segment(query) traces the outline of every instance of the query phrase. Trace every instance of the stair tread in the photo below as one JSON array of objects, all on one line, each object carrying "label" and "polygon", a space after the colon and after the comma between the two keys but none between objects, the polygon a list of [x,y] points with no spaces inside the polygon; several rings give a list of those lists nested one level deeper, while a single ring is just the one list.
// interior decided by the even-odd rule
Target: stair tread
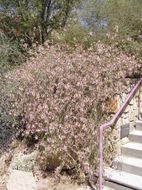
[{"label": "stair tread", "polygon": [[142,121],[141,120],[137,120],[136,122],[135,120],[135,123],[139,123],[142,124]]},{"label": "stair tread", "polygon": [[120,156],[115,159],[116,162],[120,162],[125,164],[134,166],[142,168],[142,159],[134,157]]},{"label": "stair tread", "polygon": [[106,176],[108,180],[116,182],[129,187],[131,188],[135,188],[139,190],[142,190],[142,177],[137,175],[132,174],[118,170],[113,169],[111,168],[107,168],[109,169],[105,169],[105,176]]},{"label": "stair tread", "polygon": [[136,130],[135,130],[131,132],[130,135],[142,136],[142,131]]},{"label": "stair tread", "polygon": [[142,151],[142,143],[130,142],[122,146],[124,148],[128,148]]}]

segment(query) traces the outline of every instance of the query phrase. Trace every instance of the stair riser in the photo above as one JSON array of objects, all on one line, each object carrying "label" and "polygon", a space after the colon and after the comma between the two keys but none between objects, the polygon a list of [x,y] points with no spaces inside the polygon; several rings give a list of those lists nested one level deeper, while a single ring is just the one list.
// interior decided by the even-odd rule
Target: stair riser
[{"label": "stair riser", "polygon": [[136,130],[141,131],[142,131],[142,125],[138,126],[136,126]]},{"label": "stair riser", "polygon": [[138,130],[142,131],[142,123],[138,122],[135,123],[136,129],[137,130]]},{"label": "stair riser", "polygon": [[129,135],[129,140],[133,142],[140,143],[142,143],[142,136],[133,135]]},{"label": "stair riser", "polygon": [[133,157],[142,158],[142,151],[128,148],[124,147],[122,147],[122,154]]},{"label": "stair riser", "polygon": [[114,167],[119,170],[122,171],[130,173],[135,175],[139,175],[142,176],[142,166],[139,167],[135,166],[120,162],[114,162]]}]

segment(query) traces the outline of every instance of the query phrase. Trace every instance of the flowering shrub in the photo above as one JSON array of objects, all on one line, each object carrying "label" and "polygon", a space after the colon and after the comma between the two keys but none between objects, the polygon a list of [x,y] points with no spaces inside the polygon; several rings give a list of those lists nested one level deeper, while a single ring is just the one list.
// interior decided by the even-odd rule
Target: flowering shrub
[{"label": "flowering shrub", "polygon": [[[41,52],[37,57],[18,69],[13,71],[6,75],[6,82],[12,84],[16,84],[14,89],[9,93],[8,98],[12,105],[9,114],[13,114],[14,118],[18,119],[19,125],[17,125],[18,133],[22,134],[24,137],[37,139],[39,143],[40,158],[39,163],[43,170],[51,169],[50,166],[50,160],[56,160],[57,164],[56,167],[58,167],[56,171],[59,171],[59,165],[63,168],[74,169],[79,172],[83,171],[87,174],[97,173],[98,161],[98,132],[99,126],[104,120],[109,118],[105,108],[105,103],[107,99],[112,97],[119,92],[126,76],[131,76],[139,70],[140,66],[136,61],[134,57],[130,57],[124,54],[113,47],[106,47],[101,43],[97,45],[97,51],[93,52],[91,49],[86,51],[79,47],[72,53],[68,53],[66,50],[67,46],[49,46],[45,49],[41,49]],[[110,157],[108,149],[105,157]]]}]

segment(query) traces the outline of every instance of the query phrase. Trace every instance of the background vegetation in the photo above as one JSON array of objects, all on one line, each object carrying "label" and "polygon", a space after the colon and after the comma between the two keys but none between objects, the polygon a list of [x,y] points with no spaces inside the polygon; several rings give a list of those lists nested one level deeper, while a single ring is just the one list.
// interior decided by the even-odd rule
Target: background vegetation
[{"label": "background vegetation", "polygon": [[25,59],[26,51],[21,43],[20,43],[16,40],[14,41],[7,37],[4,33],[0,32],[0,75],[4,74],[7,70],[9,70],[14,66],[20,65],[20,63],[22,63]]},{"label": "background vegetation", "polygon": [[[141,31],[142,15],[141,11],[142,3],[140,0],[133,1],[125,0],[109,0],[105,1],[91,0],[84,1],[78,0],[79,1],[70,0],[66,1],[46,0],[37,1],[29,0],[31,1],[21,0],[8,0],[6,1],[0,0],[0,18],[1,46],[0,50],[2,53],[4,49],[10,49],[3,52],[8,52],[9,56],[4,55],[8,67],[13,64],[9,58],[11,54],[15,54],[15,58],[14,62],[22,62],[19,58],[20,53],[27,51],[27,47],[32,47],[39,44],[43,44],[46,39],[50,39],[53,43],[64,43],[75,47],[80,44],[84,46],[84,48],[89,48],[100,40],[105,43],[112,44],[125,50],[126,52],[136,56],[141,63],[142,55],[141,49],[142,45],[141,38],[142,29]],[[6,40],[5,44],[10,43],[10,46],[3,47],[2,38]]]},{"label": "background vegetation", "polygon": [[34,1],[32,0],[28,1],[24,0],[8,0],[6,1],[0,0],[0,65],[1,71],[5,71],[9,69],[12,65],[16,65],[23,61],[24,56],[27,56],[27,52],[33,45],[44,44],[45,40],[48,38],[50,33],[55,30],[63,28],[66,24],[71,12],[74,7],[79,5],[79,1],[69,0],[39,0]]},{"label": "background vegetation", "polygon": [[89,0],[84,2],[83,6],[83,10],[81,12],[81,17],[82,21],[88,30],[94,33],[95,37],[99,40],[103,40],[104,42],[115,44],[116,46],[121,48],[126,51],[126,52],[136,56],[139,60],[141,63],[142,57],[141,46],[142,42],[141,38],[142,32],[141,23],[142,25],[142,15],[141,11],[142,3],[140,0],[133,1],[125,0],[106,0],[108,1],[100,0],[102,1],[94,0],[96,1]]}]

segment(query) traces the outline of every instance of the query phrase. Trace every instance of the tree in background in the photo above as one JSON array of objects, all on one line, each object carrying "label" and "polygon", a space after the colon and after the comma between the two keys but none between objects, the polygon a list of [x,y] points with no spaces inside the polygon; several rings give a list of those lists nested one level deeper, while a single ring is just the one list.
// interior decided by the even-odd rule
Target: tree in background
[{"label": "tree in background", "polygon": [[79,2],[79,0],[75,1],[77,0],[41,0],[41,10],[40,14],[41,20],[40,18],[42,33],[42,41],[44,41],[44,40],[53,29],[57,29],[65,26],[66,24],[70,14],[75,5],[77,5]]},{"label": "tree in background", "polygon": [[141,13],[142,2],[141,0],[137,0],[133,1],[134,0],[86,0],[88,1],[83,1],[83,4],[81,12],[81,18],[83,22],[88,28],[90,30],[95,34],[100,36],[100,32],[105,33],[105,34],[109,32],[113,34],[117,32],[118,36],[124,39],[125,38],[129,37],[133,39],[134,40],[138,40],[141,38],[142,30],[142,26],[141,28],[142,22],[142,11]]},{"label": "tree in background", "polygon": [[106,17],[104,13],[105,0],[87,0],[82,2],[82,7],[80,11],[80,18],[81,22],[89,31],[93,32],[94,35],[97,36],[101,33],[103,33],[103,32],[106,27],[107,22],[106,21]]},{"label": "tree in background", "polygon": [[106,11],[106,16],[108,23],[108,28],[113,32],[115,32],[117,26],[117,32],[120,38],[126,38],[128,37],[132,39],[133,40],[138,40],[141,38],[142,32],[142,26],[141,28],[142,22],[142,10],[141,12],[142,5],[142,1],[138,0],[133,1],[131,0],[108,0],[106,4],[105,13]]},{"label": "tree in background", "polygon": [[142,61],[142,10],[141,12],[142,5],[142,1],[140,0],[87,0],[83,0],[82,7],[83,8],[79,11],[80,15],[80,20],[83,26],[90,32],[94,35],[97,41],[100,40],[106,43],[112,43],[126,51],[126,53],[128,53],[136,56],[141,63]]},{"label": "tree in background", "polygon": [[76,5],[78,4],[79,0],[5,0],[0,0],[0,20],[1,24],[0,28],[4,30],[6,33],[16,37],[22,37],[30,45],[31,45],[33,38],[43,43],[48,36],[51,31],[65,26],[72,10],[75,6]]}]

